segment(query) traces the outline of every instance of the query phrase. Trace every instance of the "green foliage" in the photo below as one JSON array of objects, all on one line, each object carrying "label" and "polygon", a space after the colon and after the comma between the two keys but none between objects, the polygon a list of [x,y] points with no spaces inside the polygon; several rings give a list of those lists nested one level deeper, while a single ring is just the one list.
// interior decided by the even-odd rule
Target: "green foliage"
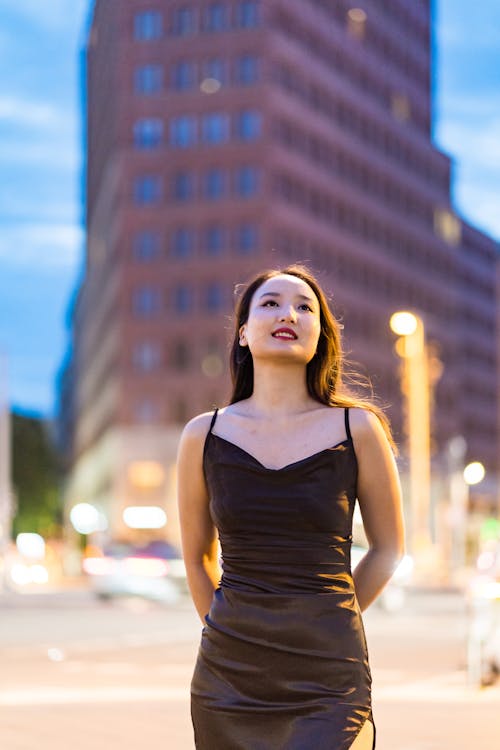
[{"label": "green foliage", "polygon": [[60,487],[60,474],[57,456],[44,422],[40,419],[13,413],[11,417],[12,443],[12,480],[16,507],[13,525],[13,537],[22,532],[37,532],[46,538],[60,537],[62,528],[62,507]]}]

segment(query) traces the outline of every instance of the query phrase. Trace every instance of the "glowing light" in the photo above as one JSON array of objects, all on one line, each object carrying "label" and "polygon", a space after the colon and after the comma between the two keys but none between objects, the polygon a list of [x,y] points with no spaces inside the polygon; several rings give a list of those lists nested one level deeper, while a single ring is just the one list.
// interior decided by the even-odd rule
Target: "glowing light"
[{"label": "glowing light", "polygon": [[166,525],[167,519],[165,511],[161,508],[157,506],[131,506],[124,509],[123,514],[123,519],[125,523],[129,528],[144,529],[155,529],[160,528]]},{"label": "glowing light", "polygon": [[21,586],[27,585],[31,583],[42,584],[47,583],[49,579],[48,571],[42,564],[28,565],[21,563],[15,563],[10,570],[10,575],[13,582],[18,585]]},{"label": "glowing light", "polygon": [[351,36],[360,40],[364,38],[366,28],[367,14],[360,8],[351,8],[347,13],[347,31]]},{"label": "glowing light", "polygon": [[30,571],[31,579],[34,583],[41,584],[47,583],[49,579],[48,572],[44,565],[37,564],[30,566]]},{"label": "glowing light", "polygon": [[112,573],[114,568],[114,562],[115,561],[100,557],[95,558],[93,557],[83,558],[82,567],[85,573],[98,576],[101,575],[108,575]]},{"label": "glowing light", "polygon": [[129,479],[135,486],[147,489],[158,487],[162,484],[165,478],[165,472],[161,464],[155,461],[135,461],[130,464],[127,471]]},{"label": "glowing light", "polygon": [[20,554],[26,557],[36,559],[42,559],[45,555],[45,542],[42,536],[36,533],[19,533],[16,538],[16,546]]},{"label": "glowing light", "polygon": [[356,23],[365,23],[367,19],[367,16],[365,11],[359,8],[353,8],[348,11],[347,15],[350,20]]},{"label": "glowing light", "polygon": [[449,244],[454,246],[458,245],[461,239],[461,224],[458,218],[454,216],[451,212],[445,209],[435,209],[434,214],[434,229],[436,234]]},{"label": "glowing light", "polygon": [[463,474],[465,482],[469,485],[474,485],[482,481],[485,475],[485,468],[481,462],[470,462],[464,469]]},{"label": "glowing light", "polygon": [[413,334],[416,331],[418,323],[416,316],[412,313],[407,311],[398,311],[393,314],[390,319],[390,326],[392,331],[398,335],[405,336]]},{"label": "glowing light", "polygon": [[89,534],[99,530],[105,530],[107,527],[107,522],[103,514],[98,511],[93,505],[86,503],[79,503],[72,508],[70,512],[70,521],[77,532],[83,534]]},{"label": "glowing light", "polygon": [[405,95],[401,94],[393,94],[391,100],[391,107],[394,117],[398,120],[403,122],[408,120],[410,117],[410,104],[408,99]]},{"label": "glowing light", "polygon": [[500,599],[500,582],[489,580],[483,580],[474,582],[473,589],[473,593],[475,597],[494,600],[495,599]]},{"label": "glowing light", "polygon": [[140,576],[153,577],[161,577],[167,574],[169,567],[167,561],[155,558],[149,558],[131,557],[125,559],[125,567],[127,574]]},{"label": "glowing light", "polygon": [[408,579],[412,573],[414,568],[414,560],[412,556],[408,555],[404,555],[402,559],[397,566],[393,575],[394,579]]},{"label": "glowing light", "polygon": [[477,559],[476,565],[479,570],[487,570],[491,568],[494,563],[495,559],[494,554],[490,551],[486,551],[481,553]]},{"label": "glowing light", "polygon": [[28,566],[20,563],[16,563],[11,567],[10,574],[11,578],[14,583],[21,586],[26,585],[31,582],[31,577]]},{"label": "glowing light", "polygon": [[49,648],[47,651],[47,656],[50,661],[58,662],[63,661],[65,657],[65,652],[58,648]]},{"label": "glowing light", "polygon": [[208,94],[212,94],[218,91],[221,87],[220,81],[214,78],[205,78],[200,85],[200,90],[204,93]]}]

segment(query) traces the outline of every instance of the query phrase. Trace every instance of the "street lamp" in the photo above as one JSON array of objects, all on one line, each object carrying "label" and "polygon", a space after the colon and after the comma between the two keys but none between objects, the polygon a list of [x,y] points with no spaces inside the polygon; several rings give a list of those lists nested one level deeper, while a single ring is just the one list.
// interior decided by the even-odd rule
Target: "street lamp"
[{"label": "street lamp", "polygon": [[463,472],[464,480],[468,486],[473,485],[480,483],[483,479],[485,475],[485,469],[483,464],[477,460],[466,465]]},{"label": "street lamp", "polygon": [[430,389],[427,352],[424,325],[420,317],[412,312],[406,311],[397,311],[390,318],[390,329],[400,337],[396,342],[395,348],[403,364],[401,389],[406,399],[406,433],[409,464],[410,528],[410,551],[415,558],[417,569],[419,557],[429,549],[431,542],[429,524],[430,494]]}]

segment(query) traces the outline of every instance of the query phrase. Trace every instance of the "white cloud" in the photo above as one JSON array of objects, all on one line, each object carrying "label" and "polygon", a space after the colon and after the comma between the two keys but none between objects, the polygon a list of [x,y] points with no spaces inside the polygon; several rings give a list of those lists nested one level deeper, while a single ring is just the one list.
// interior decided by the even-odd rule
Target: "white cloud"
[{"label": "white cloud", "polygon": [[74,224],[55,224],[39,223],[37,224],[20,224],[12,226],[3,226],[0,235],[0,260],[3,266],[17,269],[24,267],[41,271],[51,271],[55,269],[77,269],[82,253],[83,233],[82,228]]},{"label": "white cloud", "polygon": [[447,48],[456,47],[457,49],[464,48],[470,50],[471,38],[476,38],[477,44],[483,53],[489,50],[496,51],[500,45],[500,29],[494,25],[487,25],[482,17],[478,18],[478,23],[473,25],[476,31],[472,30],[469,21],[474,20],[471,16],[460,23],[458,22],[453,25],[443,23],[438,30],[438,40],[440,47],[446,46]]},{"label": "white cloud", "polygon": [[35,102],[23,99],[11,97],[0,97],[0,122],[3,121],[20,125],[52,127],[58,124],[60,120],[60,114],[56,108],[45,102]]},{"label": "white cloud", "polygon": [[73,21],[68,21],[68,16],[78,17],[83,20],[91,4],[92,0],[49,0],[48,3],[41,0],[2,0],[3,11],[7,10],[20,16],[26,20],[31,21],[49,31],[57,31],[66,27],[73,25]]},{"label": "white cloud", "polygon": [[483,122],[474,121],[469,123],[457,120],[451,120],[442,124],[439,140],[444,144],[446,149],[461,161],[474,165],[479,169],[485,169],[492,173],[497,175],[500,191],[500,113],[498,118]]},{"label": "white cloud", "polygon": [[459,118],[477,122],[479,118],[485,118],[489,119],[500,118],[500,91],[490,91],[453,93],[443,92],[438,103],[438,108],[442,114],[441,119],[449,121]]},{"label": "white cloud", "polygon": [[461,179],[457,186],[455,197],[455,202],[460,214],[471,224],[500,242],[500,191],[491,188],[478,182],[475,176],[471,179]]},{"label": "white cloud", "polygon": [[452,190],[457,208],[467,221],[500,240],[500,96],[487,96],[482,93],[468,93],[463,96],[455,96],[448,98],[443,108],[446,112],[446,116],[442,117],[436,132],[436,142],[451,157],[453,164],[452,176],[453,180]]},{"label": "white cloud", "polygon": [[5,139],[0,142],[0,163],[3,168],[10,167],[17,169],[28,166],[45,167],[50,167],[53,176],[56,169],[76,174],[81,167],[82,157],[80,150],[75,143],[61,143],[61,139],[44,140],[37,142],[30,138],[23,141],[19,140],[12,141]]},{"label": "white cloud", "polygon": [[482,53],[486,50],[498,50],[500,43],[500,12],[497,0],[483,0],[479,3],[471,3],[467,0],[437,0],[435,17],[437,21],[436,30],[440,46],[463,48],[469,52],[476,47],[480,48]]}]

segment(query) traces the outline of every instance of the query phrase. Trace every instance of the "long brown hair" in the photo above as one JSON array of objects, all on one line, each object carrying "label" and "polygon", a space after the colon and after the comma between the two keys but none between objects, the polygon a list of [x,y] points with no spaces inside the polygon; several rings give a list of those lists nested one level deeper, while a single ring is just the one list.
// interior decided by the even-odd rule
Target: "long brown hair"
[{"label": "long brown hair", "polygon": [[306,366],[306,379],[308,392],[315,400],[326,405],[338,407],[360,407],[373,412],[379,419],[395,455],[399,455],[398,448],[393,438],[390,423],[381,406],[375,402],[376,398],[369,379],[363,380],[359,373],[352,370],[348,373],[349,380],[356,385],[369,386],[371,390],[370,397],[362,397],[353,392],[344,382],[346,358],[342,347],[341,332],[343,326],[335,317],[330,309],[327,298],[318,281],[308,267],[298,262],[279,269],[268,269],[251,278],[243,287],[235,307],[235,330],[230,355],[230,367],[233,391],[229,403],[232,404],[250,397],[253,392],[254,383],[253,360],[248,346],[242,347],[239,342],[239,329],[248,320],[251,301],[256,290],[267,280],[282,274],[292,275],[306,282],[315,293],[319,303],[321,328],[316,353]]}]

